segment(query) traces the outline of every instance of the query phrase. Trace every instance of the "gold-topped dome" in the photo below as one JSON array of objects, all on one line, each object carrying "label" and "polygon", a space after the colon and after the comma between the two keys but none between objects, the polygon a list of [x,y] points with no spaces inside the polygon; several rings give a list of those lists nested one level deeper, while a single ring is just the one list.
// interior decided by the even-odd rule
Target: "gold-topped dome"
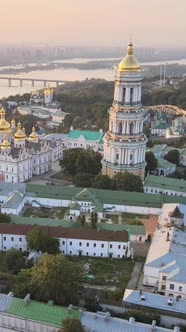
[{"label": "gold-topped dome", "polygon": [[141,71],[141,68],[139,64],[135,58],[133,54],[133,45],[131,41],[128,45],[127,52],[127,54],[123,59],[118,66],[118,70],[121,71]]},{"label": "gold-topped dome", "polygon": [[4,135],[4,137],[3,141],[1,145],[1,149],[6,149],[10,147],[10,144],[7,138],[7,135]]},{"label": "gold-topped dome", "polygon": [[2,107],[0,111],[0,131],[9,131],[10,129],[10,125],[5,119],[5,114],[6,112],[4,108]]},{"label": "gold-topped dome", "polygon": [[29,136],[29,138],[33,140],[34,139],[38,139],[38,135],[35,131],[35,127],[33,125],[32,130],[32,132]]},{"label": "gold-topped dome", "polygon": [[19,139],[24,139],[25,138],[25,134],[21,129],[21,123],[19,122],[17,126],[18,130],[16,131],[14,135],[14,139],[21,140]]},{"label": "gold-topped dome", "polygon": [[15,119],[14,118],[11,120],[11,124],[15,124]]}]

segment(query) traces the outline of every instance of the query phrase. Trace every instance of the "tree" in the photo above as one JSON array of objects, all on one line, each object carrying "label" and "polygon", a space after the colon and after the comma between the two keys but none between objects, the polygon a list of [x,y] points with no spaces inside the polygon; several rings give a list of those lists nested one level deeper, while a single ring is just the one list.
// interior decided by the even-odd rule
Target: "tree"
[{"label": "tree", "polygon": [[150,152],[146,152],[145,159],[145,160],[147,164],[146,165],[146,169],[145,167],[146,172],[151,172],[155,171],[155,170],[157,167],[157,160],[153,153],[154,152],[148,151]]},{"label": "tree", "polygon": [[97,221],[98,217],[97,219],[97,213],[95,212],[91,212],[91,227],[92,229],[96,229],[96,225]]},{"label": "tree", "polygon": [[31,269],[23,270],[19,273],[16,279],[16,283],[14,289],[16,296],[20,296],[24,297],[28,293],[30,293],[32,298],[43,301],[54,300],[58,304],[70,304],[68,303],[77,304],[77,293],[80,288],[80,283],[82,280],[82,268],[76,263],[69,261],[63,254],[51,255],[46,253],[41,256],[38,259],[37,265],[33,266]]},{"label": "tree", "polygon": [[170,162],[174,164],[179,165],[179,151],[175,149],[172,150],[171,150],[165,155],[164,159],[165,159]]},{"label": "tree", "polygon": [[83,187],[87,188],[91,186],[91,182],[92,182],[93,175],[88,173],[77,173],[74,180],[76,186],[79,187]]},{"label": "tree", "polygon": [[21,251],[13,248],[7,251],[4,256],[4,261],[7,271],[11,272],[15,274],[19,272],[21,269],[25,267],[25,259]]},{"label": "tree", "polygon": [[85,331],[82,325],[80,320],[76,318],[67,318],[62,321],[62,326],[59,331],[60,332],[85,332]]},{"label": "tree", "polygon": [[81,148],[74,148],[72,149],[68,149],[64,151],[63,155],[63,159],[61,161],[60,159],[60,164],[64,171],[72,175],[75,175],[77,172],[76,162],[79,154],[84,150]]},{"label": "tree", "polygon": [[143,192],[143,185],[140,177],[131,173],[127,172],[121,173],[123,172],[118,172],[113,178],[114,189],[116,190],[120,190],[134,192],[132,191],[139,192]]},{"label": "tree", "polygon": [[64,151],[63,158],[60,162],[60,164],[65,172],[66,172],[72,175],[76,175],[78,173],[85,173],[95,175],[100,172],[102,166],[101,163],[102,156],[99,152],[95,152],[94,150],[90,148],[86,150],[85,150],[81,148],[75,148],[71,149],[68,149]]},{"label": "tree", "polygon": [[98,174],[94,179],[93,183],[92,183],[91,187],[99,189],[112,189],[113,185],[113,182],[111,178],[107,175]]},{"label": "tree", "polygon": [[2,213],[0,213],[0,223],[7,223],[11,222],[11,217],[9,215]]},{"label": "tree", "polygon": [[55,254],[59,253],[59,240],[54,238],[52,238],[42,231],[40,227],[34,227],[27,235],[27,240],[28,246],[30,250],[45,252],[47,252],[51,254]]},{"label": "tree", "polygon": [[84,150],[79,153],[78,157],[76,162],[77,172],[82,172],[89,173],[94,175],[98,174],[101,170],[102,166],[101,161],[102,157],[100,153],[98,152],[96,152],[91,148],[86,149],[88,150]]}]

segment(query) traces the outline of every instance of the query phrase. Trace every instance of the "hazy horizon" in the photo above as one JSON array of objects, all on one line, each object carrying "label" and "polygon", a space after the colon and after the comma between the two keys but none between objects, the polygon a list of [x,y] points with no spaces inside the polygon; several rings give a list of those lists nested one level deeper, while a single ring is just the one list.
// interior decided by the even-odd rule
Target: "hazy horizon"
[{"label": "hazy horizon", "polygon": [[132,39],[136,47],[159,48],[185,48],[186,22],[185,24],[186,0],[124,0],[96,0],[92,1],[82,0],[55,0],[51,1],[47,0],[6,0],[1,6],[1,21],[0,44],[15,44],[19,45],[39,43],[44,44],[57,44],[69,46],[80,46],[125,47],[132,34]]}]

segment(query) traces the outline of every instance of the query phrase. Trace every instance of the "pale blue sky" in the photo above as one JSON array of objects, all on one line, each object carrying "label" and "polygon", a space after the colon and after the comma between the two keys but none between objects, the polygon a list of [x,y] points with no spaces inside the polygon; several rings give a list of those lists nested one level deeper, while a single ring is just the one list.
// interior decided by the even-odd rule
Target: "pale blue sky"
[{"label": "pale blue sky", "polygon": [[163,46],[167,47],[186,46],[186,0],[49,0],[3,0],[1,4],[0,43],[9,42],[23,43],[28,42],[37,42],[52,43],[57,42],[66,45],[78,45],[119,46],[126,45],[129,39],[130,33],[132,33],[132,39],[137,47],[143,46],[150,47]]}]

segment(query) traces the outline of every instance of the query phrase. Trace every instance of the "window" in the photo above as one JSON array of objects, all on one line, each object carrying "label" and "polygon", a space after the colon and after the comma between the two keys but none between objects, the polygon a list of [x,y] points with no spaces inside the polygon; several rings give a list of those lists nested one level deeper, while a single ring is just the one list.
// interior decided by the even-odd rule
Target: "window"
[{"label": "window", "polygon": [[62,244],[65,245],[65,241],[62,241]]},{"label": "window", "polygon": [[95,244],[94,242],[93,247],[96,247],[96,243]]},{"label": "window", "polygon": [[15,238],[11,237],[11,241],[14,241],[14,239]]},{"label": "window", "polygon": [[168,296],[170,297],[173,297],[173,294],[171,293],[170,292]]},{"label": "window", "polygon": [[165,285],[161,285],[161,290],[165,290]]},{"label": "window", "polygon": [[82,242],[79,242],[79,246],[82,246]]},{"label": "window", "polygon": [[162,280],[166,281],[164,280],[166,280],[166,276],[162,276]]},{"label": "window", "polygon": [[121,249],[121,245],[118,245],[118,249]]},{"label": "window", "polygon": [[103,256],[103,253],[101,253],[101,256]]},{"label": "window", "polygon": [[126,249],[125,245],[123,245],[123,249]]},{"label": "window", "polygon": [[95,252],[93,255],[96,256]]},{"label": "window", "polygon": [[173,290],[174,290],[174,284],[170,284],[170,289]]},{"label": "window", "polygon": [[87,243],[86,246],[89,247],[89,243]]},{"label": "window", "polygon": [[19,249],[22,253],[22,248],[20,248]]},{"label": "window", "polygon": [[22,238],[19,238],[19,242],[22,242]]},{"label": "window", "polygon": [[101,248],[104,248],[104,244],[101,244]]},{"label": "window", "polygon": [[89,254],[87,251],[86,255],[88,256]]},{"label": "window", "polygon": [[118,255],[118,258],[120,258],[120,255]]},{"label": "window", "polygon": [[70,251],[70,254],[72,254],[72,251]]},{"label": "window", "polygon": [[4,247],[4,250],[6,250],[6,247]]},{"label": "window", "polygon": [[6,236],[4,236],[3,240],[6,241]]},{"label": "window", "polygon": [[179,291],[182,292],[183,288],[182,286],[179,286]]},{"label": "window", "polygon": [[72,241],[70,241],[69,245],[71,246],[72,245]]},{"label": "window", "polygon": [[111,243],[110,246],[111,249],[113,247]]}]

